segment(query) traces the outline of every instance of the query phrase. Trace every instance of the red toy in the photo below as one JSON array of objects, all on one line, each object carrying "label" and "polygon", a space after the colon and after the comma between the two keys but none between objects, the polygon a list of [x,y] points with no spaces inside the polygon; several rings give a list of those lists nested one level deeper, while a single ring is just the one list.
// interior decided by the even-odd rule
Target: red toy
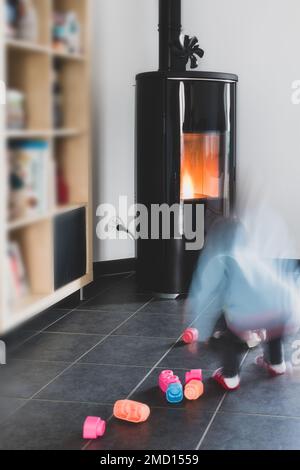
[{"label": "red toy", "polygon": [[191,344],[197,341],[198,341],[199,335],[199,333],[197,329],[195,328],[188,328],[184,333],[182,337],[183,342],[187,344]]},{"label": "red toy", "polygon": [[201,382],[203,381],[202,369],[195,369],[188,372],[186,373],[185,378],[185,382],[187,385],[190,381],[194,380],[197,380]]}]

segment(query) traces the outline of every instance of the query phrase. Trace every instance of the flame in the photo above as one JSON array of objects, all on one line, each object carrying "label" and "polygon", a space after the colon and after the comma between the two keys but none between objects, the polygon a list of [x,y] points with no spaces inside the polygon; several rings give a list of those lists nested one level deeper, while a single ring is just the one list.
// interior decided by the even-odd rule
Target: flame
[{"label": "flame", "polygon": [[182,188],[181,190],[182,194],[182,198],[188,200],[188,199],[192,199],[195,197],[195,193],[193,181],[189,173],[187,172],[185,172],[182,177]]},{"label": "flame", "polygon": [[182,136],[181,174],[181,198],[185,200],[210,197],[220,197],[220,188],[221,178],[219,162],[220,150],[220,135],[212,133],[184,133]]}]

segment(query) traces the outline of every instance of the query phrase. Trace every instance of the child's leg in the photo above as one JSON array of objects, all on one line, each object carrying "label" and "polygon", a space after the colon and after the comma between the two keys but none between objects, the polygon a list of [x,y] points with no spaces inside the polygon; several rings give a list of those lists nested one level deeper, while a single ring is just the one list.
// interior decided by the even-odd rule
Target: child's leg
[{"label": "child's leg", "polygon": [[286,364],[284,359],[283,340],[282,336],[277,338],[267,339],[264,349],[264,355],[257,358],[256,363],[260,366],[264,367],[268,371],[271,376],[276,376],[284,374],[286,371]]},{"label": "child's leg", "polygon": [[228,330],[225,335],[223,339],[224,343],[223,360],[223,373],[224,377],[229,378],[235,377],[239,374],[240,370],[241,348],[241,340],[229,330]]},{"label": "child's leg", "polygon": [[223,368],[219,369],[213,374],[213,378],[226,390],[231,391],[238,389],[240,384],[240,376],[239,378],[240,364],[241,350],[242,350],[240,341],[231,331],[227,331],[225,335],[222,339],[223,351]]},{"label": "child's leg", "polygon": [[282,338],[281,337],[273,339],[267,340],[267,342],[265,346],[264,355],[265,359],[272,365],[279,365],[283,363],[284,361],[284,354]]}]

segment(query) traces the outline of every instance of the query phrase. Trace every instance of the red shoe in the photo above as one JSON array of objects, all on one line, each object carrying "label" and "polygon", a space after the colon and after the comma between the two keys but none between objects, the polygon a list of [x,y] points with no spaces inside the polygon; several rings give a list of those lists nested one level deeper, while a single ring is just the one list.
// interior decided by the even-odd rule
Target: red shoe
[{"label": "red shoe", "polygon": [[[283,375],[286,373],[286,365],[283,361],[282,366],[282,370],[280,370],[280,366],[273,366],[266,361],[264,357],[265,356],[258,356],[255,361],[256,364],[260,367],[264,369],[268,372],[271,377],[275,377]],[[274,368],[277,367],[277,369]]]},{"label": "red shoe", "polygon": [[[221,387],[227,391],[234,391],[239,389],[240,387],[240,381],[238,376],[236,377],[236,381],[235,379],[225,378],[222,373],[223,371],[223,369],[221,368],[217,370],[216,370],[213,375],[212,377]],[[231,387],[230,381],[233,380],[234,380],[234,382],[238,381],[237,385],[232,385]]]}]

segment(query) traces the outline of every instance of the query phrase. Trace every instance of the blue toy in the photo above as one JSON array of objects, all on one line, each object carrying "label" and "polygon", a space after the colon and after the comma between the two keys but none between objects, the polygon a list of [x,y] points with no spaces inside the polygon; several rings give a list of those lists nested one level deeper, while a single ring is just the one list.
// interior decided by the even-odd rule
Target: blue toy
[{"label": "blue toy", "polygon": [[166,394],[166,398],[168,402],[172,404],[176,404],[182,402],[183,400],[183,388],[182,384],[178,383],[173,383],[169,385]]}]

